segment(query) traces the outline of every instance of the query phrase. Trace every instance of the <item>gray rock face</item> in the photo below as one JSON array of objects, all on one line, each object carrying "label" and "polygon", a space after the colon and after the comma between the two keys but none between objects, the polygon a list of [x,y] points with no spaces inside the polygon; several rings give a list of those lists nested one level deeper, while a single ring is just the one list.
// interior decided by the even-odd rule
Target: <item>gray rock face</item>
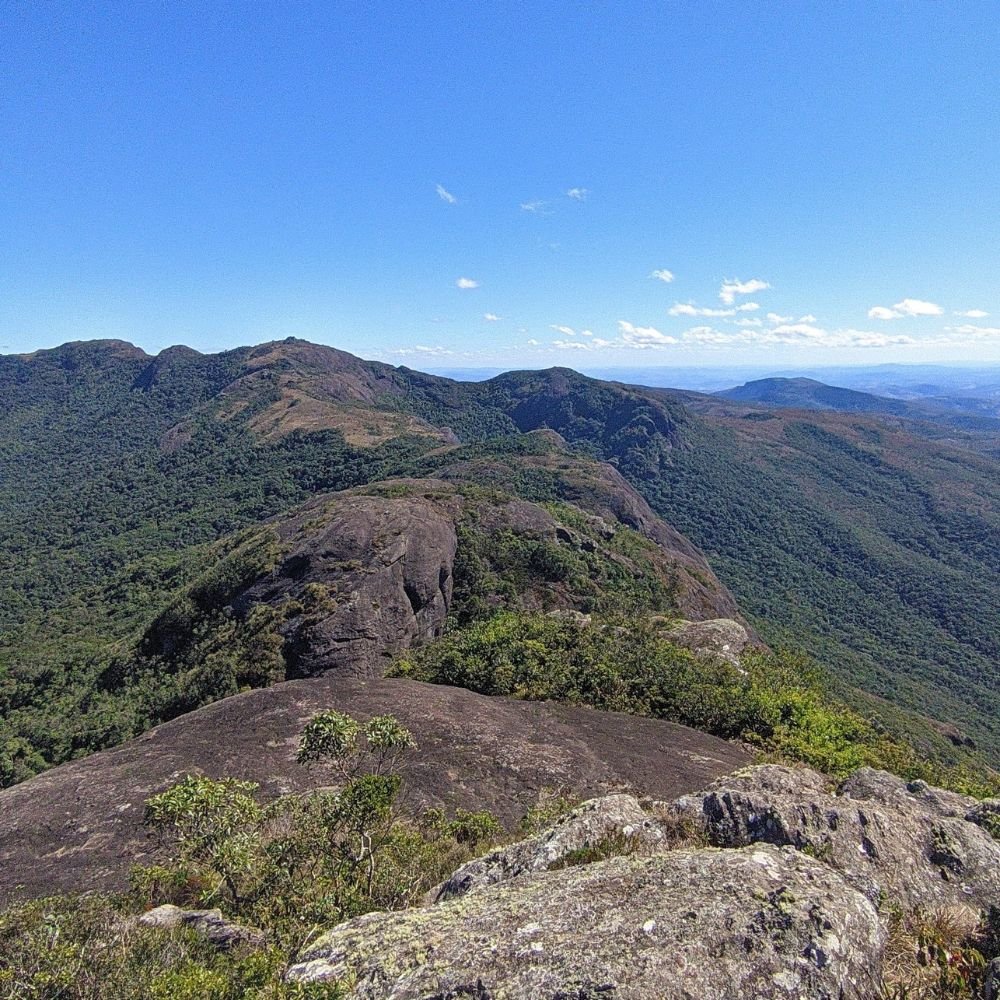
[{"label": "gray rock face", "polygon": [[[549,511],[537,503],[512,498],[496,503],[464,496],[461,483],[439,479],[399,479],[320,497],[270,523],[285,549],[281,564],[237,595],[232,608],[241,616],[260,603],[284,607],[286,617],[281,629],[290,677],[313,676],[330,670],[361,677],[380,677],[398,653],[440,635],[451,605],[460,524],[488,536],[512,533],[527,540],[589,552],[611,540],[627,519],[618,521],[602,502],[595,505],[608,516],[605,537],[597,540],[560,525]],[[649,573],[676,586],[676,604],[687,616],[739,614],[729,592],[692,556],[689,543],[649,512],[649,520],[640,518],[634,526],[657,546],[646,553],[649,563],[640,568],[621,553],[600,549],[605,558],[616,561],[625,572]],[[571,611],[581,598],[567,583],[555,586],[540,574],[525,582],[516,602],[530,611],[556,606]],[[510,606],[510,595],[480,594],[497,608]],[[624,487],[604,483],[601,491],[617,495]],[[746,644],[746,631],[731,621],[729,632],[742,632]],[[476,483],[474,470],[463,467],[465,477]],[[588,474],[606,467],[583,463]],[[558,469],[559,476],[569,477],[572,469]]]},{"label": "gray rock face", "polygon": [[165,929],[172,929],[183,926],[203,937],[219,950],[228,950],[242,943],[258,948],[265,943],[265,935],[261,931],[243,926],[226,920],[218,909],[204,910],[186,910],[170,904],[164,904],[149,911],[138,918],[139,924]]},{"label": "gray rock face", "polygon": [[238,610],[259,603],[279,603],[287,598],[301,598],[309,583],[324,585],[330,595],[319,606],[291,619],[286,628],[286,653],[293,675],[304,676],[335,669],[356,676],[381,676],[393,657],[413,644],[433,638],[442,630],[451,597],[453,567],[457,541],[454,518],[442,505],[420,497],[393,498],[343,495],[314,502],[277,526],[279,537],[290,547],[280,568],[242,595]]},{"label": "gray rock face", "polygon": [[463,895],[473,889],[519,878],[531,873],[548,870],[573,852],[593,847],[609,837],[621,837],[632,850],[651,850],[664,845],[664,834],[658,823],[647,814],[632,795],[618,794],[591,800],[582,804],[546,831],[488,854],[465,864],[431,894],[433,900],[440,901]]},{"label": "gray rock face", "polygon": [[702,825],[711,843],[721,847],[737,847],[757,843],[794,846],[822,860],[873,901],[889,898],[907,909],[962,903],[983,908],[1000,901],[1000,844],[967,817],[977,805],[973,799],[869,769],[861,769],[834,794],[825,778],[809,770],[770,765],[750,768],[715,781],[705,792],[680,798],[672,806],[674,814]]},{"label": "gray rock face", "polygon": [[713,656],[724,660],[739,668],[740,664],[740,657],[752,643],[751,638],[746,628],[737,621],[730,619],[713,619],[697,622],[682,621],[671,628],[668,634],[670,639],[675,643],[694,652],[700,656]]},{"label": "gray rock face", "polygon": [[531,876],[430,907],[395,913],[371,914],[333,929],[304,950],[288,973],[291,980],[310,981],[343,978],[355,984],[351,995],[366,1000],[422,1000],[465,997],[493,1000],[569,1000],[575,998],[634,1000],[728,1000],[735,998],[838,998],[859,996],[878,980],[884,935],[873,905],[826,866],[794,850],[763,846],[741,851],[677,851],[659,856],[622,858]]}]

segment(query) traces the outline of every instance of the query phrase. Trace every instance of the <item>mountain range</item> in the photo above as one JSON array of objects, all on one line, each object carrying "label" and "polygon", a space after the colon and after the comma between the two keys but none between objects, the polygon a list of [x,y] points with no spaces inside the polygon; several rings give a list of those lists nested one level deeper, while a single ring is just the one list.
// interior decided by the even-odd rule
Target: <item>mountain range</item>
[{"label": "mountain range", "polygon": [[[941,759],[954,762],[974,746],[992,764],[1000,763],[1000,612],[995,599],[1000,568],[998,440],[986,424],[965,428],[902,403],[804,380],[768,380],[715,396],[597,381],[565,369],[506,373],[485,381],[465,383],[360,359],[327,347],[292,339],[210,356],[179,346],[153,357],[122,341],[75,343],[30,355],[0,357],[0,391],[7,407],[0,435],[0,694],[3,773],[8,784],[53,763],[103,748],[205,702],[288,676],[304,676],[351,660],[372,674],[407,647],[501,608],[648,611],[744,620],[764,644],[806,652],[823,669],[830,694]],[[371,565],[374,539],[409,538],[408,567],[430,560],[417,579],[388,579]],[[318,611],[301,603],[309,583],[365,596],[377,611],[362,615],[356,602],[317,629]],[[338,661],[336,631],[360,637]]]}]

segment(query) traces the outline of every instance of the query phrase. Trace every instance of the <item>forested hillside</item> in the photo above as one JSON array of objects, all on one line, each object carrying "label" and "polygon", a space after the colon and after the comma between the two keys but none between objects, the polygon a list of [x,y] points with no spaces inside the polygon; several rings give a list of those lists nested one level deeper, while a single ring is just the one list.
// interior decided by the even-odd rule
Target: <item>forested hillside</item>
[{"label": "forested hillside", "polygon": [[[7,782],[55,761],[111,744],[190,707],[288,674],[286,614],[308,616],[308,609],[248,611],[235,597],[282,562],[281,520],[316,496],[408,477],[440,480],[467,492],[457,528],[463,558],[475,556],[476,534],[463,519],[500,501],[550,505],[563,534],[541,535],[527,546],[508,530],[476,556],[496,595],[465,618],[466,625],[523,601],[524,594],[564,594],[563,606],[587,610],[585,578],[604,571],[586,562],[606,544],[585,518],[599,516],[613,534],[627,527],[667,550],[676,569],[654,575],[672,596],[665,606],[639,574],[645,608],[734,609],[697,549],[701,549],[767,643],[807,651],[826,671],[835,692],[937,755],[952,753],[922,715],[944,723],[953,741],[972,740],[995,762],[1000,759],[1000,683],[996,675],[1000,622],[995,596],[1000,575],[1000,479],[996,461],[944,430],[890,416],[795,413],[596,381],[565,369],[503,375],[484,383],[458,383],[294,340],[212,356],[177,347],[153,358],[120,341],[76,344],[26,357],[0,357],[0,387],[8,414],[0,431],[0,697]],[[184,593],[197,598],[173,631],[191,633],[184,644],[151,642],[149,629]],[[607,572],[619,576],[626,552],[610,552]],[[628,484],[665,520],[658,522]],[[203,678],[194,694],[185,685],[194,676]],[[386,497],[410,487],[388,484]]]}]

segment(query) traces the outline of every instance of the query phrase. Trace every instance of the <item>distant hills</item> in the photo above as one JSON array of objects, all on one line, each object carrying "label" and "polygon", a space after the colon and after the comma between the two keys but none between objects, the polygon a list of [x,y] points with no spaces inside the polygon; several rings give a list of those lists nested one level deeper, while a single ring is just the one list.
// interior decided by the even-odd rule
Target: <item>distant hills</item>
[{"label": "distant hills", "polygon": [[772,406],[798,409],[841,412],[907,414],[909,408],[903,402],[853,390],[836,387],[808,378],[769,378],[750,382],[735,388],[721,391],[717,395],[734,401],[760,403]]},{"label": "distant hills", "polygon": [[942,387],[934,384],[912,385],[903,398],[877,394],[827,384],[810,378],[793,378],[774,377],[749,382],[737,387],[720,391],[716,395],[733,401],[755,403],[773,407],[832,412],[884,414],[971,430],[1000,431],[1000,390],[995,396],[986,385],[982,397],[953,396],[942,393]]}]

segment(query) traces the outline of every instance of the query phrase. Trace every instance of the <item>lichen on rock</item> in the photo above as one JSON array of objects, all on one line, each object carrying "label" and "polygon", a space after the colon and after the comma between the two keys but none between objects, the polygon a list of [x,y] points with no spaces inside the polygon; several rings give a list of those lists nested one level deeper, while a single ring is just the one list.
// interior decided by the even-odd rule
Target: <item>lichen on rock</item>
[{"label": "lichen on rock", "polygon": [[878,979],[884,933],[873,905],[824,864],[792,849],[761,846],[743,850],[681,850],[649,857],[622,857],[557,871],[541,872],[428,907],[398,913],[374,913],[334,928],[305,949],[288,973],[292,981],[340,980],[353,985],[353,996],[370,1000],[424,1000],[428,997],[477,996],[500,1000],[612,996],[632,1000],[728,1000],[733,997],[832,998],[857,995]]}]

